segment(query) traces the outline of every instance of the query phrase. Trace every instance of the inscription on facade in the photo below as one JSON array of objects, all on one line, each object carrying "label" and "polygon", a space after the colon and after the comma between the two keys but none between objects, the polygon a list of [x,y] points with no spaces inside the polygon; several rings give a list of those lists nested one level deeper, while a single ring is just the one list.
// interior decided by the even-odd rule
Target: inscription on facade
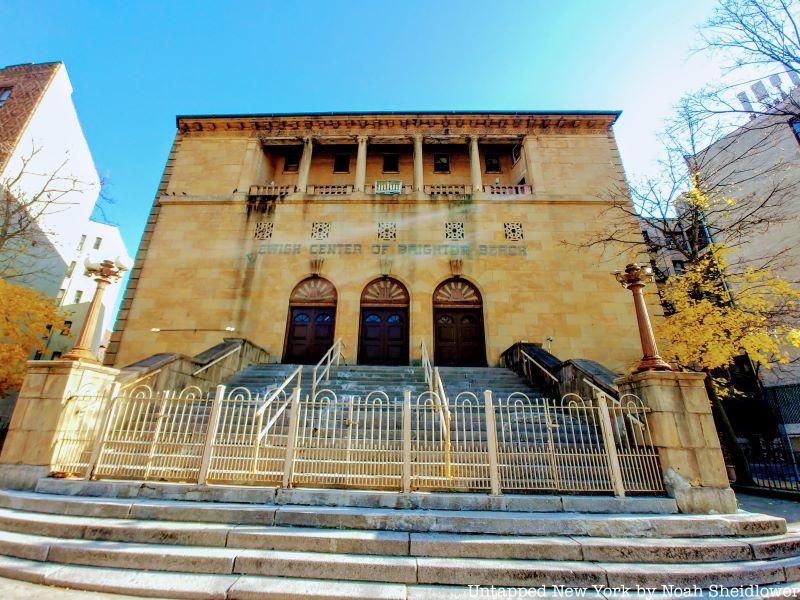
[{"label": "inscription on facade", "polygon": [[297,255],[307,253],[313,255],[360,255],[364,254],[381,255],[446,256],[527,256],[527,247],[523,244],[378,244],[363,245],[358,243],[315,243],[309,244],[273,243],[259,245],[256,251],[247,253],[247,260],[252,263],[258,255]]}]

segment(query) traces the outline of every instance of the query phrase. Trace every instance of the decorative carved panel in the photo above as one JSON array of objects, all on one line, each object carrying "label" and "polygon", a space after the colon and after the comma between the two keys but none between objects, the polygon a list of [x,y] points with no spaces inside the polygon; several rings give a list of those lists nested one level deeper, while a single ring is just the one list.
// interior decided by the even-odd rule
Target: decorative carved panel
[{"label": "decorative carved panel", "polygon": [[362,293],[361,300],[362,306],[409,306],[409,296],[408,292],[403,284],[392,278],[382,278],[373,281],[367,285]]},{"label": "decorative carved panel", "polygon": [[434,307],[461,307],[465,308],[482,306],[482,300],[479,291],[470,283],[461,279],[451,279],[441,284],[434,293],[433,298]]},{"label": "decorative carved panel", "polygon": [[337,299],[337,294],[335,286],[329,280],[319,277],[313,277],[304,280],[295,287],[290,297],[290,303],[293,305],[304,305],[327,306],[336,305]]}]

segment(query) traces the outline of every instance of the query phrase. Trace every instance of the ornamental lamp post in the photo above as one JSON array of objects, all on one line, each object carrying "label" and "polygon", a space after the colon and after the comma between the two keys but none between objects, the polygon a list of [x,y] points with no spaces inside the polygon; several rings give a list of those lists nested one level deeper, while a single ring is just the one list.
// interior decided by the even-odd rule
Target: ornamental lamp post
[{"label": "ornamental lamp post", "polygon": [[671,366],[660,357],[643,293],[643,289],[647,282],[653,282],[653,275],[651,267],[642,267],[636,263],[631,263],[626,266],[624,271],[617,271],[613,273],[617,281],[632,292],[643,355],[634,372],[653,371],[668,371],[672,370]]},{"label": "ornamental lamp post", "polygon": [[84,263],[86,276],[94,276],[97,286],[75,345],[72,349],[62,356],[61,360],[83,361],[97,364],[101,363],[92,353],[93,338],[99,317],[103,293],[108,285],[118,280],[124,271],[128,270],[128,266],[123,264],[118,257],[116,260],[105,259],[100,263],[92,263],[87,259]]}]

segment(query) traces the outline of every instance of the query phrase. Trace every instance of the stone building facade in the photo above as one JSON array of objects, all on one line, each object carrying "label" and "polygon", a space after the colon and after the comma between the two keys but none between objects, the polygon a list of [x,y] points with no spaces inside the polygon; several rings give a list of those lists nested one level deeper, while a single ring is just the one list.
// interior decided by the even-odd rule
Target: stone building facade
[{"label": "stone building facade", "polygon": [[606,207],[624,187],[624,175],[612,128],[619,112],[423,113],[294,114],[177,117],[177,133],[150,215],[105,361],[118,368],[158,352],[197,353],[234,332],[269,350],[273,361],[315,363],[336,338],[344,340],[348,362],[367,364],[408,364],[420,360],[423,341],[439,365],[496,365],[503,350],[518,340],[541,342],[552,336],[552,351],[560,356],[595,359],[622,373],[642,354],[630,298],[610,274],[631,259],[622,248],[579,250],[572,245],[602,225]]}]

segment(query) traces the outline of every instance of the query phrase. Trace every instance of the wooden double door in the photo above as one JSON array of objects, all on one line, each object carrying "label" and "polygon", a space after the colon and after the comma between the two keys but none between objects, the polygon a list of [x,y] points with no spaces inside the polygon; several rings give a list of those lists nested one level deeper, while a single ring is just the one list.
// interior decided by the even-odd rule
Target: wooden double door
[{"label": "wooden double door", "polygon": [[435,336],[434,344],[435,348],[434,364],[441,366],[486,366],[486,355],[482,312],[481,308],[436,308],[434,312]]},{"label": "wooden double door", "polygon": [[284,362],[302,364],[316,364],[333,344],[335,325],[335,307],[290,307],[289,328]]},{"label": "wooden double door", "polygon": [[408,307],[387,308],[373,307],[362,307],[361,316],[358,364],[375,365],[408,365],[409,351]]}]

